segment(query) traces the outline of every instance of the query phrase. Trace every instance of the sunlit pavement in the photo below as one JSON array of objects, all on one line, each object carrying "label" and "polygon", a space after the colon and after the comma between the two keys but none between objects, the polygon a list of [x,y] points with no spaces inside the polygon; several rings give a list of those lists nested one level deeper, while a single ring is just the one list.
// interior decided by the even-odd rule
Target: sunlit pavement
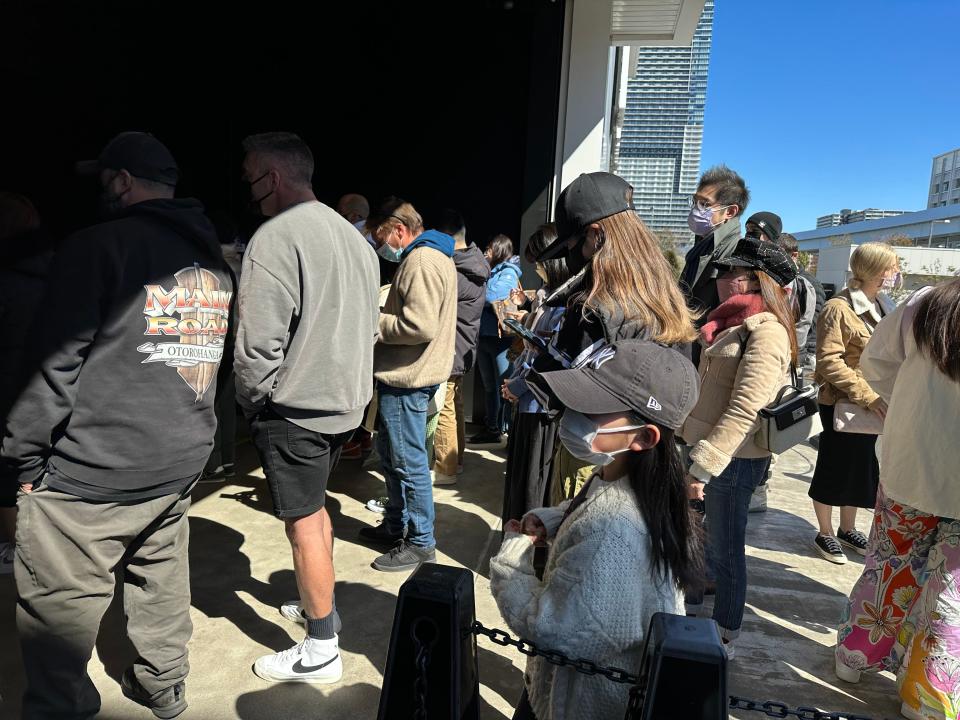
[{"label": "sunlit pavement", "polygon": [[[337,605],[345,626],[340,639],[345,668],[344,680],[333,686],[281,685],[264,682],[252,674],[251,665],[259,655],[287,648],[302,638],[302,630],[281,618],[276,608],[296,593],[289,548],[281,523],[273,518],[262,477],[250,445],[242,445],[239,476],[228,484],[199,486],[191,513],[191,569],[194,634],[190,645],[191,671],[187,686],[188,709],[183,718],[265,720],[375,718],[397,591],[407,575],[378,573],[369,564],[380,552],[357,542],[357,530],[381,518],[363,507],[368,499],[383,494],[380,475],[362,470],[358,462],[343,461],[331,482],[329,506],[336,530]],[[895,685],[890,675],[866,676],[858,686],[837,681],[832,670],[836,626],[846,594],[858,576],[863,561],[852,555],[844,567],[821,560],[811,545],[815,533],[812,508],[806,494],[815,453],[806,447],[782,455],[772,480],[769,512],[749,516],[748,544],[750,585],[744,627],[730,671],[729,692],[759,700],[774,700],[884,718],[898,717]],[[438,562],[474,570],[478,620],[489,626],[504,626],[488,591],[487,564],[499,541],[499,514],[504,468],[501,452],[469,451],[459,484],[436,489]],[[130,656],[123,638],[121,613],[111,612],[104,621],[98,650],[89,671],[102,696],[101,719],[152,718],[150,713],[123,698],[116,680]],[[478,640],[483,720],[509,718],[520,691],[523,656],[482,639]],[[4,697],[0,718],[17,718],[23,685],[14,626],[14,590],[11,576],[0,577],[0,692]],[[764,716],[754,713],[732,713],[731,717],[747,720]],[[862,510],[859,527],[868,530],[868,514]]]}]

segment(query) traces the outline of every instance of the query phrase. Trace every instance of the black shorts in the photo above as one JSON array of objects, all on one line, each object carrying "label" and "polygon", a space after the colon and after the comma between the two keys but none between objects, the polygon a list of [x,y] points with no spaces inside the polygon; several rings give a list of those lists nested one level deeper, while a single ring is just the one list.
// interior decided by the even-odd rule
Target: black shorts
[{"label": "black shorts", "polygon": [[308,430],[282,417],[271,409],[265,409],[251,420],[252,439],[259,456],[271,493],[276,517],[283,519],[302,517],[312,514],[324,506],[328,477],[337,464],[342,446],[351,436],[352,431],[332,435]]}]

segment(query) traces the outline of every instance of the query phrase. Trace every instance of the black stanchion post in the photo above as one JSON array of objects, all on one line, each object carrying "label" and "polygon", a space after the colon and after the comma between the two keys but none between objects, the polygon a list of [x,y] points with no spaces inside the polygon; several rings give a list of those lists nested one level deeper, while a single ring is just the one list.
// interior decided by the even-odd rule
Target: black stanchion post
[{"label": "black stanchion post", "polygon": [[724,720],[728,719],[727,672],[727,659],[716,624],[712,620],[661,613],[656,613],[650,621],[640,678],[644,697],[639,720]]},{"label": "black stanchion post", "polygon": [[377,720],[479,720],[479,683],[477,665],[476,637],[471,630],[475,615],[473,576],[469,570],[427,563],[423,565],[402,585],[398,597],[378,713]]}]

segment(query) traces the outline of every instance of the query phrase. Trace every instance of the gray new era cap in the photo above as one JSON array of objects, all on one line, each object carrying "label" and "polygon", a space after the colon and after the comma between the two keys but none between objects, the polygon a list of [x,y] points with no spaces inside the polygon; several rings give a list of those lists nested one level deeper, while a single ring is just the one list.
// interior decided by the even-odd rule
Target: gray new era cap
[{"label": "gray new era cap", "polygon": [[542,378],[559,401],[572,410],[587,414],[601,414],[631,411],[652,422],[672,430],[677,430],[695,406],[699,396],[699,376],[691,362],[677,351],[647,340],[624,340],[600,349],[581,368],[541,373]]}]

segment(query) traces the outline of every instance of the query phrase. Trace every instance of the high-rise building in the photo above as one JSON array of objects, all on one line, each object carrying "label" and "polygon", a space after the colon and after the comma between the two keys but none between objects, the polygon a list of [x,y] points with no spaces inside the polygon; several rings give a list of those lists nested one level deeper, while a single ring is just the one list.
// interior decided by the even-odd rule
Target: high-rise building
[{"label": "high-rise building", "polygon": [[896,210],[887,210],[872,208],[868,208],[863,210],[855,211],[848,209],[842,209],[840,212],[818,217],[816,225],[817,229],[859,222],[897,216],[903,214],[908,211]]},{"label": "high-rise building", "polygon": [[927,208],[941,207],[950,204],[960,204],[960,148],[949,152],[933,157],[931,177],[928,192],[928,203]]},{"label": "high-rise building", "polygon": [[628,74],[625,103],[617,118],[611,158],[611,169],[634,186],[633,207],[653,230],[672,230],[678,240],[684,242],[692,238],[687,222],[691,195],[695,192],[700,166],[705,102],[715,0],[706,0],[690,46],[646,46],[630,48]]}]

